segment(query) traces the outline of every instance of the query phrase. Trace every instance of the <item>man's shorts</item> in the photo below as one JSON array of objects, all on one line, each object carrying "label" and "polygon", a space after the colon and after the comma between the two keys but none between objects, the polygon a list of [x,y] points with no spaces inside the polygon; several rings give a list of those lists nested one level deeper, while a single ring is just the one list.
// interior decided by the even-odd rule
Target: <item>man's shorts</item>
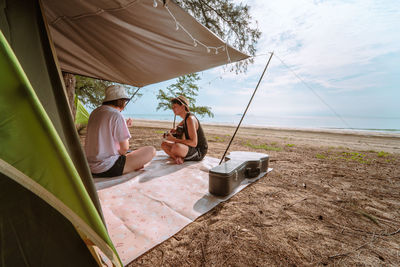
[{"label": "man's shorts", "polygon": [[126,160],[126,156],[121,154],[114,164],[110,169],[104,172],[100,173],[93,173],[91,174],[95,177],[113,177],[122,175]]},{"label": "man's shorts", "polygon": [[198,149],[200,148],[190,147],[189,145],[189,149],[187,154],[184,159],[184,161],[201,161],[203,159],[207,152],[207,149],[203,150]]}]

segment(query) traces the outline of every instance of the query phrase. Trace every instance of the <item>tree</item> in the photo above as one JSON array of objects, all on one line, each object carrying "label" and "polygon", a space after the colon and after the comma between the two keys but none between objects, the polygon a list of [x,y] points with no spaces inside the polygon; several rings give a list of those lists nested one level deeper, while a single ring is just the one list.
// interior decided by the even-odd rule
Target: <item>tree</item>
[{"label": "tree", "polygon": [[[96,79],[88,77],[83,76],[75,75],[76,79],[76,83],[75,92],[81,102],[86,106],[93,109],[101,105],[103,101],[104,97],[105,88],[111,85],[116,83],[108,81]],[[128,95],[131,96],[136,92],[137,88],[131,86],[123,85],[125,88]],[[143,95],[138,92],[135,96],[135,98],[141,97]]]},{"label": "tree", "polygon": [[[249,5],[236,4],[231,0],[174,0],[177,4],[194,17],[202,24],[232,46],[250,55],[254,56],[256,51],[256,45],[262,33],[258,29],[256,21],[253,25],[252,18],[249,13]],[[167,93],[160,89],[157,98],[160,101],[156,110],[163,109],[165,110],[170,108],[170,98],[180,95],[183,95],[189,99],[191,104],[191,111],[201,116],[207,115],[213,117],[210,107],[204,106],[195,107],[195,97],[199,88],[195,83],[200,79],[197,74],[191,74],[178,78],[176,83],[167,87]],[[247,60],[238,62],[230,69],[236,71],[236,73],[247,71],[247,67],[249,63],[253,63],[253,58]]]},{"label": "tree", "polygon": [[[231,0],[175,0],[175,2],[194,17],[202,24],[221,38],[228,43],[239,50],[254,56],[256,51],[256,45],[262,33],[258,30],[257,21],[253,23],[252,18],[249,13],[249,6],[246,4],[236,4]],[[245,72],[249,63],[253,63],[253,59],[251,57],[250,59],[236,63],[234,68],[238,74],[238,72]]]},{"label": "tree", "polygon": [[195,82],[201,79],[197,73],[193,73],[188,75],[182,76],[178,78],[176,83],[169,85],[166,90],[160,89],[156,99],[160,100],[156,110],[162,109],[167,110],[172,108],[170,100],[175,97],[182,95],[186,97],[189,101],[189,107],[191,112],[203,117],[206,115],[210,117],[214,117],[214,115],[211,111],[211,107],[203,106],[196,106],[195,103],[196,102],[195,98],[198,94],[199,87]]}]

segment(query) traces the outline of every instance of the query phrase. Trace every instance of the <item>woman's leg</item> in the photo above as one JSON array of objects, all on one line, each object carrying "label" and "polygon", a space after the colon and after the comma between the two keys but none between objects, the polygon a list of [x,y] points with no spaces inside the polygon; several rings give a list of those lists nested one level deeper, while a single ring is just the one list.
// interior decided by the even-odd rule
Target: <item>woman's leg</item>
[{"label": "woman's leg", "polygon": [[167,142],[162,142],[161,147],[165,153],[169,155],[171,157],[173,157],[172,153],[171,155],[171,150],[173,143]]},{"label": "woman's leg", "polygon": [[174,156],[173,158],[174,158],[176,164],[181,164],[184,162],[184,158],[187,154],[189,149],[188,146],[182,144],[176,143],[172,145],[171,150],[171,154],[175,155]]},{"label": "woman's leg", "polygon": [[127,154],[126,156],[126,160],[124,168],[123,173],[124,174],[134,171],[143,167],[146,163],[150,162],[155,155],[156,155],[156,151],[154,147],[150,146],[146,146],[138,149]]}]

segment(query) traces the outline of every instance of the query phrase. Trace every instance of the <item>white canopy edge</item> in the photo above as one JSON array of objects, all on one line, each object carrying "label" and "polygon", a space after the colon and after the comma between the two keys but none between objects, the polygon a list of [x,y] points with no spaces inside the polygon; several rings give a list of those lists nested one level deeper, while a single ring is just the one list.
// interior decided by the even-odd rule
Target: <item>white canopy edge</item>
[{"label": "white canopy edge", "polygon": [[162,1],[155,1],[159,4],[155,8],[153,0],[73,0],[65,1],[43,0],[43,5],[61,69],[66,72],[97,78],[140,87],[196,72],[248,58],[249,56],[231,47],[171,1],[164,7]]}]

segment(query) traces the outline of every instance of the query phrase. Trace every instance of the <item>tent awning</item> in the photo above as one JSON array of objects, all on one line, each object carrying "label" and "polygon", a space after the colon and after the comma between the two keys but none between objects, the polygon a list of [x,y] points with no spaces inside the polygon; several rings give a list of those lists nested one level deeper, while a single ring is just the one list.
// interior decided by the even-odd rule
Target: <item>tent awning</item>
[{"label": "tent awning", "polygon": [[171,1],[165,7],[160,0],[155,8],[152,0],[132,0],[128,1],[116,0],[81,0],[59,1],[43,0],[43,5],[55,47],[62,71],[141,87],[146,85],[155,83],[244,59],[249,56],[229,46],[218,37],[198,22],[191,16]]}]

